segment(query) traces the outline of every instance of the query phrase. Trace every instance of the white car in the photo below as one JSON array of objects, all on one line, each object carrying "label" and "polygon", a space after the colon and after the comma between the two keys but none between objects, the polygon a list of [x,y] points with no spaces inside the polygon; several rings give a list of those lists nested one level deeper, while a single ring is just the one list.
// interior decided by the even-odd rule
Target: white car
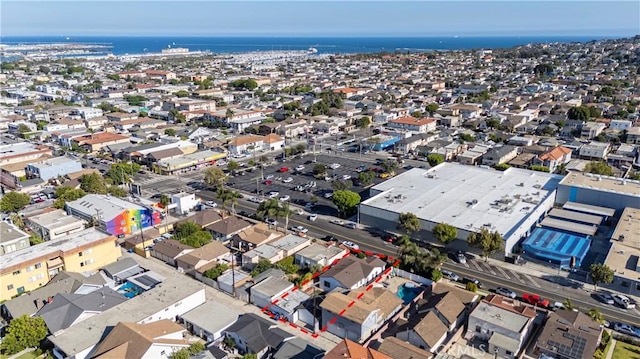
[{"label": "white car", "polygon": [[281,199],[278,199],[282,202],[285,202],[290,200],[290,196],[289,195],[285,195],[279,198]]},{"label": "white car", "polygon": [[293,231],[297,231],[295,232],[306,234],[308,231],[308,229],[302,226],[297,226],[292,228],[295,230]]},{"label": "white car", "polygon": [[343,225],[344,223],[344,221],[337,219],[331,219],[329,222],[329,223],[339,225]]},{"label": "white car", "polygon": [[297,214],[298,215],[304,215],[305,212],[301,209],[297,208],[299,209],[293,209],[293,213]]},{"label": "white car", "polygon": [[205,204],[210,207],[214,207],[213,208],[217,207],[217,203],[216,203],[213,201],[206,201]]},{"label": "white car", "polygon": [[343,226],[347,228],[354,229],[358,228],[357,227],[357,224],[352,222],[346,222]]},{"label": "white car", "polygon": [[267,218],[265,221],[268,225],[272,226],[276,226],[278,223],[275,219],[271,219]]},{"label": "white car", "polygon": [[441,271],[444,277],[456,282],[460,280],[459,276],[456,274],[452,272],[445,270],[443,270]]},{"label": "white car", "polygon": [[309,216],[309,220],[312,221],[316,221],[318,217],[318,215],[316,214],[312,214]]},{"label": "white car", "polygon": [[352,177],[350,175],[346,174],[342,176],[342,179],[346,181],[346,180],[350,180]]},{"label": "white car", "polygon": [[458,262],[462,264],[466,264],[466,257],[464,253],[460,252],[458,252],[457,257]]},{"label": "white car", "polygon": [[273,179],[275,176],[272,174],[270,174],[266,176],[265,179],[268,180]]},{"label": "white car", "polygon": [[350,241],[345,241],[341,243],[349,248],[354,249],[359,249],[359,245],[356,244]]},{"label": "white car", "polygon": [[273,192],[269,192],[268,195],[269,198],[275,198],[279,196],[279,192],[275,191],[271,191]]},{"label": "white car", "polygon": [[305,168],[305,166],[303,165],[297,165],[299,166],[295,167],[295,170],[299,172],[304,170]]},{"label": "white car", "polygon": [[328,199],[332,197],[333,196],[333,192],[328,192],[324,194],[324,197]]},{"label": "white car", "polygon": [[251,197],[247,200],[254,203],[261,203],[265,201],[266,200],[256,197]]},{"label": "white car", "polygon": [[332,169],[337,169],[341,167],[341,165],[337,163],[332,163],[329,167]]},{"label": "white car", "polygon": [[284,179],[281,181],[284,183],[289,183],[293,182],[293,178],[292,177],[288,177]]},{"label": "white car", "polygon": [[635,304],[627,297],[623,295],[619,294],[613,294],[612,297],[614,302],[623,308],[628,309],[633,309],[635,308]]}]

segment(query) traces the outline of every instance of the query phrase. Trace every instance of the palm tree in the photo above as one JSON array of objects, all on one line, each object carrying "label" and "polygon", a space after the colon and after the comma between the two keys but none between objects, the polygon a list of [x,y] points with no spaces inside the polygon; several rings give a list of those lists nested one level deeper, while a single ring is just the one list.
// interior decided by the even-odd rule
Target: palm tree
[{"label": "palm tree", "polygon": [[432,249],[430,254],[425,258],[424,257],[426,266],[432,268],[436,269],[440,269],[443,263],[447,261],[448,258],[446,254],[435,248],[433,249]]},{"label": "palm tree", "polygon": [[575,308],[575,307],[569,298],[566,298],[563,302],[563,307],[568,310],[574,310]]},{"label": "palm tree", "polygon": [[602,324],[604,321],[605,320],[603,315],[599,310],[598,308],[593,308],[589,310],[588,314],[590,318],[597,322]]},{"label": "palm tree", "polygon": [[285,217],[285,234],[287,229],[288,229],[289,217],[292,212],[290,208],[290,205],[288,201],[284,201],[280,206],[281,210],[280,214]]},{"label": "palm tree", "polygon": [[169,197],[165,194],[161,194],[160,199],[159,197],[159,202],[162,206],[164,210],[165,218],[165,231],[167,231],[168,219],[168,214],[169,210],[168,206],[171,202]]},{"label": "palm tree", "polygon": [[235,213],[235,206],[238,202],[238,199],[243,196],[237,191],[225,189],[222,189],[217,192],[217,196],[222,202],[222,206],[226,211],[226,205],[230,203],[231,205],[231,213]]},{"label": "palm tree", "polygon": [[[284,216],[286,212],[283,209],[278,199],[270,199],[264,202],[262,202],[258,208],[257,213],[259,216],[264,218],[267,217],[275,218],[276,220]],[[286,216],[288,222],[288,213]],[[277,224],[276,229],[277,231]],[[286,226],[285,229],[286,232]]]}]

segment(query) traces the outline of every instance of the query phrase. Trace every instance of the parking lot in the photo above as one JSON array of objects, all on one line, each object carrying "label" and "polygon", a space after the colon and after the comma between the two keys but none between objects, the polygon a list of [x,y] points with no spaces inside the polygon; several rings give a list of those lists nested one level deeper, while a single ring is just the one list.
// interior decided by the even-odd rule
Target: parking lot
[{"label": "parking lot", "polygon": [[[261,171],[260,169],[230,178],[229,186],[245,192],[268,196],[270,192],[278,192],[277,197],[289,196],[289,202],[304,206],[304,202],[311,201],[315,196],[316,204],[314,212],[326,215],[338,216],[338,211],[329,198],[325,198],[325,194],[333,192],[331,182],[324,179],[316,179],[313,175],[313,169],[316,164],[322,164],[327,166],[327,176],[343,180],[344,176],[351,176],[352,181],[358,177],[357,169],[361,166],[367,168],[376,167],[369,161],[330,155],[319,154],[316,156],[309,154],[300,158],[288,159],[284,162],[278,161],[266,167]],[[351,190],[359,193],[364,201],[368,195],[368,189],[361,186],[353,186]],[[302,191],[297,191],[296,186],[304,186],[309,182],[315,182],[315,186],[307,188]],[[385,180],[384,179],[377,177],[372,180],[375,185]],[[279,170],[284,167],[289,168],[285,173]],[[399,168],[394,172],[401,173],[405,169]],[[305,166],[300,171],[296,171],[297,166]],[[332,163],[340,166],[335,168],[331,168]],[[312,163],[315,157],[316,163]],[[264,179],[260,176],[264,175]]]}]

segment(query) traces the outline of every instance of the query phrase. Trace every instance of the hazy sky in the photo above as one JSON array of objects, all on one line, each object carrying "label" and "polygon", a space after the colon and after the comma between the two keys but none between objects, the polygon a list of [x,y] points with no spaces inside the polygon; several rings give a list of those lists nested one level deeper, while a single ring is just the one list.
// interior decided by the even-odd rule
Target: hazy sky
[{"label": "hazy sky", "polygon": [[99,1],[87,0],[65,1],[0,0],[0,32],[3,36],[20,35],[174,35],[227,35],[347,36],[352,35],[390,36],[403,35],[419,36],[440,35],[581,35],[626,36],[640,34],[640,1],[407,1],[285,1],[163,1],[159,0]]}]

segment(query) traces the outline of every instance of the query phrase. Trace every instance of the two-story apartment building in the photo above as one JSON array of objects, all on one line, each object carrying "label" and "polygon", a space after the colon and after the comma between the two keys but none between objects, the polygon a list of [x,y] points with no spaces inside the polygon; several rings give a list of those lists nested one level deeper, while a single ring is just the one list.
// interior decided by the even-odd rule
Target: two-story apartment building
[{"label": "two-story apartment building", "polygon": [[33,232],[37,233],[42,239],[46,241],[59,239],[58,238],[79,232],[85,229],[85,221],[79,218],[69,215],[64,210],[56,209],[40,214],[27,217],[26,221]]},{"label": "two-story apartment building", "polygon": [[482,164],[488,166],[492,166],[505,163],[515,158],[518,154],[518,147],[506,145],[502,146],[489,149],[482,157]]},{"label": "two-story apartment building", "polygon": [[420,118],[420,119],[410,116],[405,116],[407,117],[402,117],[388,121],[387,126],[391,128],[399,129],[419,133],[424,133],[436,130],[436,120],[432,118]]},{"label": "two-story apartment building", "polygon": [[27,165],[26,172],[28,178],[40,178],[45,181],[74,172],[82,171],[82,165],[79,160],[69,157],[61,156],[63,157],[56,157]]},{"label": "two-story apartment building", "polygon": [[606,127],[606,125],[602,123],[596,122],[587,122],[582,126],[581,131],[580,137],[586,139],[592,139],[596,137],[601,133],[603,132]]},{"label": "two-story apartment building", "polygon": [[488,352],[493,353],[498,357],[513,359],[519,356],[519,352],[523,349],[531,329],[537,313],[531,307],[521,304],[509,298],[493,294],[488,296],[482,301],[478,305],[469,316],[467,334],[468,337],[473,337],[477,339],[488,343]]},{"label": "two-story apartment building", "polygon": [[606,159],[607,155],[611,151],[611,147],[610,143],[593,141],[580,147],[579,151],[579,155],[581,159],[597,160],[601,160]]},{"label": "two-story apartment building", "polygon": [[533,158],[533,165],[540,165],[549,168],[549,171],[552,173],[560,166],[568,163],[571,159],[572,151],[567,148],[562,146],[558,146],[551,149]]},{"label": "two-story apartment building", "polygon": [[46,283],[57,273],[63,270],[75,272],[91,272],[117,260],[122,255],[116,237],[94,228],[90,228],[82,231],[30,247],[17,250],[0,263],[0,282],[3,286],[0,296],[0,300],[7,300],[14,296],[37,288]]}]

